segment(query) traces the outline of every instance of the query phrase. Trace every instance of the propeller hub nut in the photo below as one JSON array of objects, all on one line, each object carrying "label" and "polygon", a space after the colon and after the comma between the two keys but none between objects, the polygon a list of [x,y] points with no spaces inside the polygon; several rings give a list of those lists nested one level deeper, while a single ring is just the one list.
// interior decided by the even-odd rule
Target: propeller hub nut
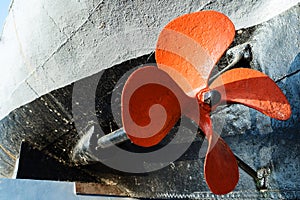
[{"label": "propeller hub nut", "polygon": [[210,106],[210,108],[216,105],[220,102],[221,98],[221,94],[216,90],[211,90],[207,89],[209,90],[200,91],[199,95],[198,93],[198,98],[200,102]]}]

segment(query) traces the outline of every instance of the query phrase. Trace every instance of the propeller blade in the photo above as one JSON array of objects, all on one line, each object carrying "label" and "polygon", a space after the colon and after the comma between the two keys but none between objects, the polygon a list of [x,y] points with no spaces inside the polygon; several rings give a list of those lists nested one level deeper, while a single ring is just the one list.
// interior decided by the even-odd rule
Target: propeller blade
[{"label": "propeller blade", "polygon": [[215,11],[202,11],[181,16],[173,20],[164,27],[159,36],[155,52],[156,60],[159,68],[167,72],[176,82],[186,94],[193,96],[201,89],[205,88],[207,85],[208,79],[212,69],[233,40],[235,33],[235,29],[233,24],[227,16]]},{"label": "propeller blade", "polygon": [[207,115],[206,124],[201,126],[207,137],[208,141],[208,148],[205,160],[204,169],[204,173],[207,184],[212,192],[219,195],[228,193],[232,191],[236,186],[238,182],[239,178],[238,164],[234,155],[228,146],[223,139],[213,132],[212,128],[211,121],[208,114]]},{"label": "propeller blade", "polygon": [[181,102],[188,98],[187,97],[175,82],[171,78],[168,74],[156,67],[148,66],[136,70],[128,79],[124,87],[122,94],[122,116],[123,126],[127,135],[134,144],[145,147],[149,147],[157,144],[164,138],[179,119],[181,115]]},{"label": "propeller blade", "polygon": [[218,77],[210,86],[211,89],[219,91],[222,95],[222,101],[230,103],[239,103],[255,109],[273,118],[280,120],[287,120],[291,115],[291,108],[289,103],[285,96],[281,90],[272,79],[271,79],[266,75],[256,70],[244,68],[236,68],[228,71]]}]

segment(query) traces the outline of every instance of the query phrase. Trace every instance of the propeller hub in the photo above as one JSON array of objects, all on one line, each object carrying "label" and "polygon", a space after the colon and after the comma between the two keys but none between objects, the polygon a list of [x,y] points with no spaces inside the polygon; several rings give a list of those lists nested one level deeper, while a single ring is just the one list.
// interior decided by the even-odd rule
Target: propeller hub
[{"label": "propeller hub", "polygon": [[217,90],[213,90],[205,89],[201,91],[200,91],[198,95],[197,96],[200,104],[204,104],[210,107],[211,108],[216,105],[220,103],[221,99],[221,94]]}]

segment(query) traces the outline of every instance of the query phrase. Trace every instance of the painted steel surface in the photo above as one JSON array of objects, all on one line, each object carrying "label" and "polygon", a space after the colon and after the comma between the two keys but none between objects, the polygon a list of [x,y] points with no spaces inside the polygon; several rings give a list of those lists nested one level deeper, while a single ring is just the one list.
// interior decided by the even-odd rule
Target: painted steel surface
[{"label": "painted steel surface", "polygon": [[[206,181],[211,191],[216,194],[225,194],[233,190],[238,182],[239,176],[237,161],[229,147],[213,130],[210,114],[219,105],[225,103],[240,103],[255,109],[273,118],[281,120],[287,120],[291,114],[290,106],[286,98],[274,81],[264,74],[255,70],[238,68],[224,73],[209,86],[208,81],[212,69],[233,40],[235,32],[234,27],[229,18],[222,14],[214,11],[203,11],[184,15],[170,22],[162,31],[157,43],[156,56],[158,68],[151,66],[144,67],[138,70],[129,77],[124,88],[122,98],[122,117],[124,129],[134,144],[145,147],[153,146],[162,140],[179,119],[180,115],[186,115],[196,122],[205,134],[209,143],[204,166]],[[213,93],[220,93],[220,101],[212,105],[206,102],[205,96]],[[195,107],[194,100],[198,103]]]}]

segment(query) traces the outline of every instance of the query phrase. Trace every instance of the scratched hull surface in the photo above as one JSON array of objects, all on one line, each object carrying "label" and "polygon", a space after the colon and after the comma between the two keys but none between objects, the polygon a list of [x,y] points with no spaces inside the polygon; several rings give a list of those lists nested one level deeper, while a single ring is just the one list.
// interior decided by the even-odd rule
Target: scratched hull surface
[{"label": "scratched hull surface", "polygon": [[[111,181],[127,189],[133,196],[176,197],[180,194],[196,198],[200,193],[209,191],[203,178],[203,156],[199,156],[200,147],[203,141],[203,136],[198,136],[189,149],[182,157],[167,167],[158,171],[145,174],[129,174],[116,171],[109,168],[100,163],[76,167],[72,159],[72,152],[78,140],[82,134],[77,132],[72,113],[72,92],[74,85],[83,79],[92,79],[96,76],[102,76],[97,88],[96,109],[97,121],[93,121],[84,128],[88,131],[93,124],[99,123],[103,131],[107,134],[121,125],[120,104],[120,98],[123,82],[118,82],[121,77],[129,70],[139,65],[155,61],[149,44],[149,49],[135,54],[128,53],[110,62],[90,60],[91,63],[101,63],[91,71],[84,68],[77,68],[83,71],[81,76],[76,75],[70,79],[58,76],[60,83],[46,88],[35,88],[38,92],[25,101],[32,101],[3,116],[0,122],[0,173],[1,177],[12,177],[22,140],[25,140],[44,154],[53,158],[67,166],[78,168],[94,178],[88,177],[88,181],[102,182]],[[216,127],[222,119],[226,121],[220,133],[234,152],[255,169],[271,165],[272,172],[269,179],[269,192],[262,194],[256,191],[255,181],[240,169],[240,179],[235,191],[234,195],[248,195],[257,198],[265,197],[282,198],[299,198],[299,177],[298,173],[300,162],[299,158],[300,142],[299,132],[300,128],[300,81],[300,54],[299,17],[300,9],[299,4],[265,22],[261,19],[258,26],[252,21],[251,27],[244,25],[251,22],[240,21],[235,17],[236,22],[239,28],[247,27],[238,31],[233,46],[240,45],[249,42],[252,48],[253,60],[249,63],[241,63],[242,67],[250,67],[261,71],[269,75],[283,90],[292,106],[293,115],[288,121],[282,122],[270,119],[255,111],[242,106],[233,105],[223,108],[212,116]],[[203,4],[204,8],[224,9],[233,16],[233,12],[227,6],[221,7],[220,3],[212,3],[207,5]],[[122,148],[141,151],[138,147],[132,147],[130,143],[125,143]],[[225,56],[218,65],[219,69],[229,62],[225,59],[231,56]],[[61,50],[60,55],[76,56],[74,54]],[[88,30],[95,26],[88,22],[83,26]],[[61,73],[59,69],[53,69],[52,75],[55,80],[55,74]],[[191,3],[189,9],[195,10],[200,7]],[[64,29],[67,36],[72,34],[71,29]],[[72,52],[82,53],[77,48],[71,49]],[[77,46],[77,42],[74,37],[72,45]],[[105,71],[99,68],[103,66],[110,69]],[[175,16],[170,15],[163,24]],[[177,13],[184,13],[190,10],[181,10]],[[43,81],[35,82],[43,87]],[[16,92],[14,98],[22,98],[16,94],[22,94]],[[39,73],[31,77],[42,77]],[[112,94],[116,95],[112,102],[111,98]],[[82,176],[77,178],[82,182]],[[89,114],[82,110],[82,114]],[[82,24],[78,24],[73,27],[78,27]],[[76,182],[76,177],[71,180]],[[116,50],[111,54],[117,54]],[[97,51],[92,53],[97,55]],[[187,127],[186,132],[190,131]],[[231,51],[235,51],[234,47]]]}]

